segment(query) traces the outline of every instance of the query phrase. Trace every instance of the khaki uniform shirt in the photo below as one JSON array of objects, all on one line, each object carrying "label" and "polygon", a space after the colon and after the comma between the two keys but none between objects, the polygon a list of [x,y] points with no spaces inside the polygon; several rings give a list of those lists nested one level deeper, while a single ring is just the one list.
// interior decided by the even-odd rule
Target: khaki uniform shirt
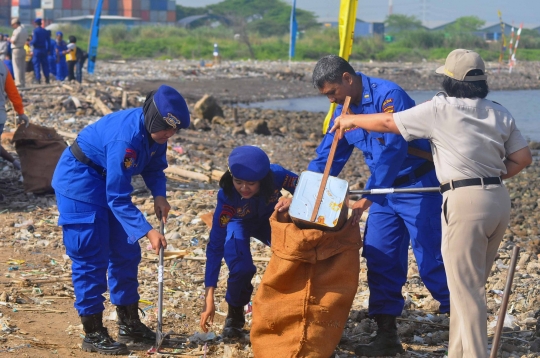
[{"label": "khaki uniform shirt", "polygon": [[23,49],[25,44],[28,37],[28,32],[24,26],[21,25],[14,29],[11,39],[12,43],[12,48],[15,49],[19,49],[17,48]]},{"label": "khaki uniform shirt", "polygon": [[443,92],[439,92],[432,100],[402,112],[394,113],[393,117],[398,128],[405,139],[409,141],[420,138],[430,139],[437,177],[442,184],[449,181],[470,178],[496,177],[507,173],[503,160],[506,156],[528,146],[527,142],[516,127],[515,121],[511,114],[501,105],[486,99],[469,99],[449,97]]}]

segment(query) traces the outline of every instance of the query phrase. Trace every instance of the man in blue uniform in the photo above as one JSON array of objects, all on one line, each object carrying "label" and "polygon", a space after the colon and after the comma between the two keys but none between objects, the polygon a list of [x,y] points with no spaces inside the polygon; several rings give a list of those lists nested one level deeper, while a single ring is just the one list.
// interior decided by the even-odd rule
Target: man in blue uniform
[{"label": "man in blue uniform", "polygon": [[29,45],[33,46],[33,55],[32,59],[34,70],[35,82],[40,83],[41,81],[41,71],[42,69],[47,85],[49,82],[49,66],[47,57],[50,50],[50,35],[46,29],[42,28],[42,18],[35,18],[34,23],[33,38]]},{"label": "man in blue uniform", "polygon": [[[449,295],[441,252],[441,229],[440,218],[442,199],[439,193],[414,193],[410,194],[364,195],[353,207],[354,222],[358,223],[363,212],[370,208],[364,239],[363,256],[367,259],[368,275],[368,285],[370,290],[369,313],[378,324],[377,336],[371,344],[357,346],[355,352],[358,356],[381,356],[394,355],[404,352],[397,334],[396,317],[401,314],[404,304],[402,288],[407,279],[408,249],[410,241],[417,261],[420,275],[432,296],[440,302],[439,312],[449,312]],[[391,187],[410,188],[439,186],[435,173],[428,140],[417,140],[407,143],[401,136],[366,131],[357,127],[348,131],[338,143],[330,175],[338,176],[355,147],[361,150],[372,174],[366,184],[366,189],[387,188]],[[319,60],[313,72],[313,85],[331,101],[338,104],[333,119],[340,115],[346,96],[352,97],[349,110],[356,114],[367,113],[396,112],[415,106],[414,101],[395,83],[385,80],[368,77],[354,70],[346,60],[332,54]],[[327,132],[317,150],[317,157],[308,165],[308,170],[319,172],[324,171],[334,134]],[[331,120],[328,130],[334,124]]]},{"label": "man in blue uniform", "polygon": [[55,76],[58,81],[64,81],[67,75],[67,64],[66,59],[67,47],[67,43],[63,39],[63,33],[59,31],[56,34],[56,41],[54,41],[54,47],[55,49],[54,54],[56,70]]},{"label": "man in blue uniform", "polygon": [[[166,179],[163,171],[167,166],[166,158],[167,140],[181,128],[188,128],[190,121],[189,111],[184,98],[174,89],[164,85],[148,95],[143,108],[130,109],[110,114],[83,129],[71,147],[64,151],[55,170],[52,183],[56,193],[59,213],[59,225],[63,226],[64,245],[72,263],[72,277],[76,296],[75,307],[80,315],[86,335],[81,349],[106,354],[122,354],[128,352],[125,343],[132,341],[155,342],[155,334],[139,320],[138,303],[139,299],[137,275],[141,252],[138,240],[144,236],[148,237],[153,249],[158,253],[160,246],[166,246],[166,239],[149,224],[144,216],[131,201],[131,177],[140,174],[154,197],[154,208],[157,216],[165,222],[170,208],[166,198]],[[111,339],[102,323],[103,301],[108,285],[110,293],[110,301],[117,306],[119,331],[118,338],[119,343]]]},{"label": "man in blue uniform", "polygon": [[49,51],[47,55],[47,60],[49,67],[49,71],[50,75],[54,78],[56,78],[57,74],[57,63],[56,50],[57,52],[56,45],[56,41],[52,36],[52,32],[51,30],[47,30],[47,31],[49,38]]},{"label": "man in blue uniform", "polygon": [[253,289],[251,281],[256,271],[250,252],[250,237],[254,237],[266,245],[270,245],[271,233],[269,219],[275,209],[286,210],[291,200],[278,201],[281,196],[281,188],[293,193],[299,176],[276,164],[270,164],[269,158],[263,150],[254,146],[242,146],[233,149],[228,160],[228,171],[222,176],[208,244],[206,250],[207,261],[205,275],[205,303],[200,322],[201,327],[205,333],[208,329],[207,322],[212,323],[215,312],[214,291],[217,286],[222,259],[224,258],[229,270],[225,300],[229,304],[228,313],[223,330],[223,336],[232,338],[242,336],[242,329],[245,323],[244,306],[249,303]]}]

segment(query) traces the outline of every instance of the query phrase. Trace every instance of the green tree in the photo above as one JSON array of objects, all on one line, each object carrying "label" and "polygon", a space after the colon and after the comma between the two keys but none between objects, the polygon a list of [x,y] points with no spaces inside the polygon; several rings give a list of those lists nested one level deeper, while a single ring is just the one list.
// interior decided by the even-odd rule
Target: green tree
[{"label": "green tree", "polygon": [[409,16],[401,14],[392,14],[387,17],[385,21],[385,25],[388,33],[399,33],[405,31],[409,31],[421,29],[423,28],[421,21],[413,15]]},{"label": "green tree", "polygon": [[[289,30],[289,26],[291,6],[280,0],[226,0],[216,4],[207,6],[214,13],[229,17],[233,14],[235,18],[240,17],[245,19],[247,31],[253,31],[265,36],[281,35],[286,34]],[[296,8],[296,14],[299,30],[305,30],[313,27],[318,26],[315,15],[311,12]]]},{"label": "green tree", "polygon": [[208,10],[204,8],[186,7],[177,4],[176,9],[176,18],[179,20],[189,16],[198,15],[203,15],[209,12],[208,11]]},{"label": "green tree", "polygon": [[461,17],[455,20],[455,22],[447,26],[445,29],[446,32],[455,34],[466,33],[471,33],[479,30],[483,26],[485,25],[485,21],[475,16],[464,16],[466,17]]}]

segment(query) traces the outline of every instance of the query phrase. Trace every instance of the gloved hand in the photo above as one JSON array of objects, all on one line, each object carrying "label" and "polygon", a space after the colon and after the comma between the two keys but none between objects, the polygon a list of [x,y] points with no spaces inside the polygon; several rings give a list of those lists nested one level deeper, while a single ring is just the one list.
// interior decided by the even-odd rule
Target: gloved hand
[{"label": "gloved hand", "polygon": [[12,162],[12,166],[13,165],[15,169],[20,170],[21,170],[21,165],[19,160],[17,159],[16,159]]},{"label": "gloved hand", "polygon": [[29,118],[24,114],[18,114],[18,117],[17,124],[24,124],[26,128],[27,127],[29,126]]}]

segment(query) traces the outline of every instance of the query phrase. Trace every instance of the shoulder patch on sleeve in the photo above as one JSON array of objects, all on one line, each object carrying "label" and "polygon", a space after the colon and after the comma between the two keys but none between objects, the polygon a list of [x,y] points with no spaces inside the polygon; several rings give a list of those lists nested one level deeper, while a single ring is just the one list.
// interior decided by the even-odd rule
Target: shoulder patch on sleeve
[{"label": "shoulder patch on sleeve", "polygon": [[389,98],[384,101],[382,105],[382,111],[388,113],[393,113],[394,111],[394,103],[392,98]]},{"label": "shoulder patch on sleeve", "polygon": [[288,174],[287,174],[282,185],[282,187],[286,187],[284,188],[291,187],[296,187],[298,182],[298,177],[296,176],[291,176]]},{"label": "shoulder patch on sleeve", "polygon": [[235,208],[229,205],[223,205],[222,210],[219,216],[219,224],[222,228],[226,227],[231,218],[234,216],[236,212]]},{"label": "shoulder patch on sleeve", "polygon": [[123,162],[125,169],[129,169],[134,166],[137,158],[137,154],[135,150],[128,148],[127,147]]}]

